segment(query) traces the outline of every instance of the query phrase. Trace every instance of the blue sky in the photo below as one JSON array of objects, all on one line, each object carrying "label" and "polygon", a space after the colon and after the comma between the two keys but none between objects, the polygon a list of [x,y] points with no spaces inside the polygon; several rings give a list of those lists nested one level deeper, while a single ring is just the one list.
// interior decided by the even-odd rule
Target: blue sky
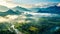
[{"label": "blue sky", "polygon": [[60,0],[13,0],[14,2],[24,4],[32,4],[44,2],[47,2],[58,3],[56,2],[60,3]]}]

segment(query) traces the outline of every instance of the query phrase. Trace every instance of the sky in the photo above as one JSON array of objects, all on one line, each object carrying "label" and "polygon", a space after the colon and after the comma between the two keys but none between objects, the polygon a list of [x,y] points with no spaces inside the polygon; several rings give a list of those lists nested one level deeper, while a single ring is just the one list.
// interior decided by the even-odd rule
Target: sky
[{"label": "sky", "polygon": [[60,0],[12,0],[15,2],[25,4],[33,4],[43,2],[51,2],[54,3],[52,2],[57,3],[58,2],[59,4]]},{"label": "sky", "polygon": [[[0,5],[2,5],[6,6],[10,8],[14,7],[18,5],[25,7],[32,7],[33,4],[34,5],[41,5],[41,6],[45,4],[50,3],[50,4],[53,3],[59,3],[60,6],[60,0],[0,0]],[[32,5],[31,5],[31,4],[32,4]]]}]

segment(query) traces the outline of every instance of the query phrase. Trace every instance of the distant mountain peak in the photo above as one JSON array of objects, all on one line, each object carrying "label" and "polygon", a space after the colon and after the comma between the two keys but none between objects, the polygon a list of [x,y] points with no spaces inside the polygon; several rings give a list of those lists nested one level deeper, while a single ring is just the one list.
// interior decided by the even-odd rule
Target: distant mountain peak
[{"label": "distant mountain peak", "polygon": [[12,11],[14,10],[10,9],[6,12],[14,12]]},{"label": "distant mountain peak", "polygon": [[12,10],[10,8],[6,13],[12,14],[16,13]]},{"label": "distant mountain peak", "polygon": [[13,14],[17,15],[21,14],[18,10],[16,11],[11,10],[13,9],[9,9],[6,13],[12,14],[13,16]]},{"label": "distant mountain peak", "polygon": [[20,8],[21,9],[25,9],[25,8],[18,6],[14,7],[18,9]]},{"label": "distant mountain peak", "polygon": [[47,7],[50,8],[55,8],[59,6],[56,5],[54,6]]},{"label": "distant mountain peak", "polygon": [[60,7],[56,5],[55,6],[51,6],[46,8],[39,8],[41,9],[37,12],[46,13],[51,13],[60,14]]},{"label": "distant mountain peak", "polygon": [[18,8],[19,8],[19,6],[15,6]]},{"label": "distant mountain peak", "polygon": [[15,11],[17,10],[20,11],[31,11],[23,7],[17,6],[13,8],[11,9]]}]

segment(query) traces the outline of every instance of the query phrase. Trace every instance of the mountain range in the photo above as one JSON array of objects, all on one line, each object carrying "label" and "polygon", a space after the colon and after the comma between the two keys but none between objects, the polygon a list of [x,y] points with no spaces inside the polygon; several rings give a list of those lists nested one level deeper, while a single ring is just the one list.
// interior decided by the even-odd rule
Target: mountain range
[{"label": "mountain range", "polygon": [[60,6],[58,6],[54,5],[56,6],[52,6],[45,8],[41,8],[36,12],[43,13],[51,13],[56,14],[60,14]]},{"label": "mountain range", "polygon": [[4,6],[1,6],[0,4],[0,16],[13,15],[19,15],[24,12],[30,12],[43,13],[49,13],[56,14],[60,14],[60,6],[56,6],[55,4],[55,6],[51,6],[46,8],[34,8],[28,9],[23,7],[17,6],[13,8],[11,8],[11,9]]},{"label": "mountain range", "polygon": [[31,11],[26,8],[18,6],[15,7],[11,9],[14,11],[18,11],[17,10],[21,12],[26,11]]},{"label": "mountain range", "polygon": [[21,13],[17,11],[15,13],[13,10],[9,9],[8,11],[4,12],[0,12],[0,16],[12,15],[19,15]]},{"label": "mountain range", "polygon": [[[24,11],[31,11],[27,9],[22,7],[17,6],[11,9],[4,6],[0,6],[1,7],[0,10],[0,16],[12,15],[19,15]],[[1,8],[2,8],[2,9],[1,10]]]}]

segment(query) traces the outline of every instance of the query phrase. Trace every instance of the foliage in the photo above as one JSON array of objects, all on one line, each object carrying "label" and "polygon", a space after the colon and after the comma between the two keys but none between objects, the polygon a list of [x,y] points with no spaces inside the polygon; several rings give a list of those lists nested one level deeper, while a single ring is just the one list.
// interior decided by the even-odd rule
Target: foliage
[{"label": "foliage", "polygon": [[[0,23],[0,34],[15,34],[15,32],[13,32],[9,31],[9,29],[11,26],[11,24],[7,22],[2,22],[4,23]],[[13,31],[13,30],[12,29],[12,31]]]},{"label": "foliage", "polygon": [[[25,34],[50,34],[48,33],[53,34],[58,33],[59,34],[60,30],[60,25],[56,24],[57,23],[60,21],[54,21],[54,18],[52,21],[52,18],[46,18],[42,17],[44,18],[39,18],[38,21],[32,20],[30,21],[32,22],[26,23],[26,20],[25,23],[20,23],[14,22],[13,24],[15,25],[15,29],[17,29],[21,32]],[[9,29],[11,26],[11,24],[7,22],[3,23],[0,23],[0,33],[2,34],[17,34],[12,30],[14,32],[9,31]],[[56,29],[58,27],[57,31]],[[58,20],[58,19],[57,18],[57,20]],[[55,24],[55,22],[56,22],[56,23]],[[53,32],[52,33],[52,31],[53,31]],[[3,33],[3,32],[4,32],[5,33]],[[55,31],[55,30],[56,30],[56,31]]]}]

